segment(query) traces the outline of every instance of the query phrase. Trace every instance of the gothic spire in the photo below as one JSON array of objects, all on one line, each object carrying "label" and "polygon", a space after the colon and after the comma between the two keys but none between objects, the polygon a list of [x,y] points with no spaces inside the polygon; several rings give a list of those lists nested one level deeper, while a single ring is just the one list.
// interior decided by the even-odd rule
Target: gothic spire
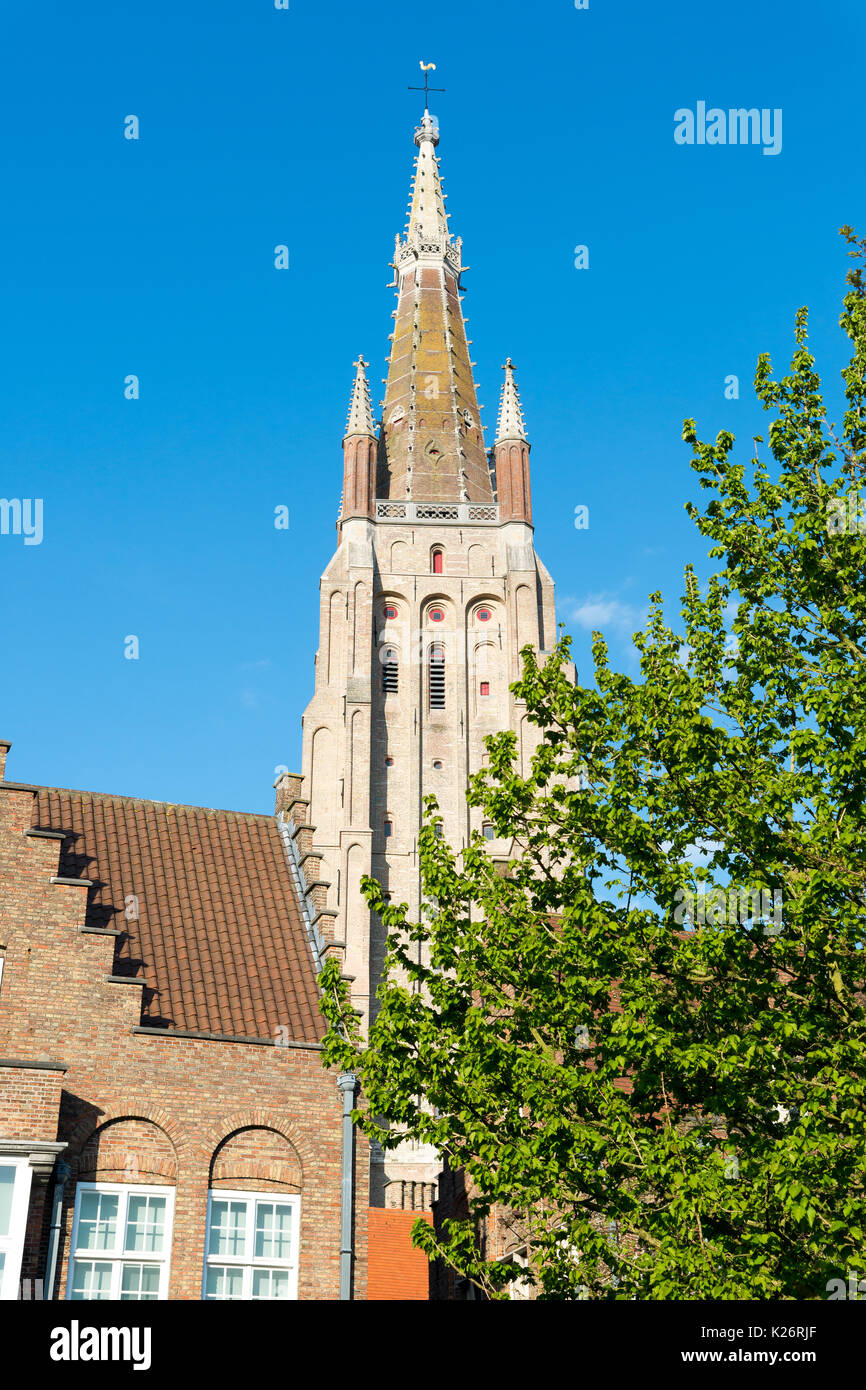
[{"label": "gothic spire", "polygon": [[418,148],[406,228],[397,240],[393,265],[397,297],[380,441],[377,497],[435,502],[493,502],[493,493],[461,303],[462,252],[460,239],[450,235],[437,153],[439,132],[436,120],[426,108],[414,138]]},{"label": "gothic spire", "polygon": [[367,364],[361,354],[354,364],[356,368],[345,437],[360,435],[375,437],[375,426],[373,418],[369,386],[365,369]]},{"label": "gothic spire", "polygon": [[374,509],[377,441],[364,359],[361,354],[354,364],[356,369],[346,430],[343,440],[344,470],[342,495],[340,507],[340,523],[355,516],[372,517]]},{"label": "gothic spire", "polygon": [[433,118],[426,109],[420,125],[416,130],[414,139],[419,151],[415,161],[412,191],[409,213],[409,235],[418,240],[434,240],[445,243],[450,243],[440,171],[435,149],[439,142],[439,130]]},{"label": "gothic spire", "polygon": [[501,391],[499,409],[494,446],[506,440],[528,442],[523,412],[514,373],[514,366],[509,356],[504,365],[505,377]]}]

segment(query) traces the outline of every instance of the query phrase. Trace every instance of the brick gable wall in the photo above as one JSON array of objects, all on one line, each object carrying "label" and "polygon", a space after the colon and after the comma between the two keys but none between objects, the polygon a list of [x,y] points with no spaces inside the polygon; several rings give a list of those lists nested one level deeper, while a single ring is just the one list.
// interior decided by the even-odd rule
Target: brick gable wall
[{"label": "brick gable wall", "polygon": [[[66,1073],[0,1065],[0,1136],[64,1140],[72,1175],[65,1190],[58,1296],[64,1297],[76,1179],[166,1183],[176,1190],[170,1299],[201,1298],[207,1192],[213,1169],[222,1185],[301,1193],[299,1298],[336,1299],[339,1294],[341,1105],[335,1074],[324,1071],[316,1044],[282,1046],[184,1037],[140,1029],[142,985],[115,977],[115,934],[85,929],[87,887],[50,881],[58,876],[59,839],[29,834],[35,789],[0,782],[0,945],[6,960],[0,993],[0,1059],[30,1061],[46,1056],[64,1063]],[[48,1234],[48,1189],[35,1187],[22,1278],[42,1278]],[[358,1139],[355,1298],[366,1297],[367,1198],[368,1170],[366,1144]]]}]

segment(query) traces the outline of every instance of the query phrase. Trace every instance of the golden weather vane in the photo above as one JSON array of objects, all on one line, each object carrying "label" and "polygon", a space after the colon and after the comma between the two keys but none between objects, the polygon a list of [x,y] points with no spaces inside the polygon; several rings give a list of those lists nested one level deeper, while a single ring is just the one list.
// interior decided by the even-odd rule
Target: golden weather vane
[{"label": "golden weather vane", "polygon": [[436,70],[436,63],[426,63],[421,59],[419,65],[424,74],[424,88],[409,85],[408,90],[412,90],[423,91],[425,95],[425,113],[429,108],[428,96],[430,91],[443,92],[447,89],[441,88],[429,87],[429,72]]}]

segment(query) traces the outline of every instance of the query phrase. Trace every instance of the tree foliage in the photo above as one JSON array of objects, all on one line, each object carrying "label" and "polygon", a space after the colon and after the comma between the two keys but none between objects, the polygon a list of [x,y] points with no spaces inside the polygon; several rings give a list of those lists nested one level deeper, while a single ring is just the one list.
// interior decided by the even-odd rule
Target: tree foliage
[{"label": "tree foliage", "polygon": [[845,228],[854,259],[840,322],[851,343],[841,428],[829,424],[801,309],[790,371],[777,378],[766,355],[759,357],[754,390],[773,419],[748,468],[734,461],[731,433],[703,443],[692,420],[682,431],[707,503],[686,508],[721,565],[706,585],[687,568],[678,627],[669,626],[658,593],[637,644],[641,673],[634,679],[612,669],[603,636],[593,634],[594,684],[572,682],[567,637],[545,662],[528,648],[515,690],[540,738],[528,775],[521,776],[512,732],[488,739],[489,766],[472,778],[469,799],[512,847],[506,867],[478,834],[458,857],[435,831],[435,801],[420,835],[421,877],[430,910],[415,923],[369,879],[364,893],[390,932],[377,1016],[362,1039],[337,967],[325,969],[326,1061],[358,1072],[365,1098],[357,1123],[387,1147],[408,1135],[433,1145],[470,1183],[469,1220],[416,1226],[416,1242],[495,1296],[507,1296],[515,1266],[489,1257],[478,1236],[494,1205],[526,1244],[537,1295],[547,1298],[733,1299],[823,1298],[829,1278],[866,1273],[866,1032],[863,943],[866,920],[866,518],[859,529],[858,500],[866,453],[866,294],[861,267],[866,246]]}]

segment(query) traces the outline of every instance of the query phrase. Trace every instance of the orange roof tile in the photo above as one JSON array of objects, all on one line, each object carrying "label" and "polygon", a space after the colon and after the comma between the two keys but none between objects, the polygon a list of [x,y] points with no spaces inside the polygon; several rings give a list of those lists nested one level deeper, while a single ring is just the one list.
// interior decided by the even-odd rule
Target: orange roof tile
[{"label": "orange roof tile", "polygon": [[86,912],[87,926],[119,929],[113,972],[144,978],[141,1025],[270,1039],[283,1026],[292,1042],[320,1042],[324,1029],[311,951],[279,830],[272,817],[84,792],[41,787],[34,801],[33,828],[65,830],[58,875],[91,879]]}]

